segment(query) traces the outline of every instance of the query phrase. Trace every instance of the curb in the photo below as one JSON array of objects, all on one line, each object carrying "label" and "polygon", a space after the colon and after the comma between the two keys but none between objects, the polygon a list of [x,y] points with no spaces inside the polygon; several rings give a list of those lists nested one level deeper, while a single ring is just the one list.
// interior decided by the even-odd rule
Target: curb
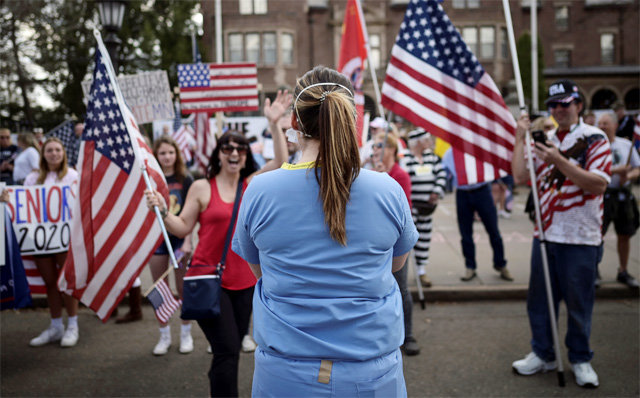
[{"label": "curb", "polygon": [[[528,285],[524,284],[512,284],[514,285],[488,286],[437,286],[423,289],[426,302],[445,302],[468,301],[493,300],[527,300]],[[636,289],[631,289],[618,283],[603,283],[600,287],[596,289],[596,299],[630,299],[640,297],[640,290]],[[418,290],[415,286],[408,289],[412,296],[414,303],[419,301]]]}]

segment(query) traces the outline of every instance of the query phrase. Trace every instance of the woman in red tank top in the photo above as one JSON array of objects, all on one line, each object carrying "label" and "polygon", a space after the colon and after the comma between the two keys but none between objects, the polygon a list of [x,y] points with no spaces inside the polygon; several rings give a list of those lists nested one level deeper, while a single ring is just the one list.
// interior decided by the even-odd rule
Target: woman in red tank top
[{"label": "woman in red tank top", "polygon": [[[275,158],[258,171],[249,147],[249,141],[240,133],[232,131],[225,133],[219,140],[209,160],[207,178],[194,181],[189,190],[182,211],[178,216],[168,213],[163,198],[156,192],[146,191],[148,207],[160,207],[168,233],[182,238],[191,232],[196,223],[200,222],[199,241],[192,259],[192,265],[215,265],[220,261],[224,248],[225,238],[230,222],[238,183],[242,178],[244,191],[254,175],[278,168],[287,158],[287,146],[278,122],[292,103],[292,96],[286,91],[279,91],[273,103],[267,98],[263,110],[273,137]],[[247,263],[229,248],[222,280],[221,311],[219,317],[197,321],[212,348],[213,358],[209,375],[211,396],[238,397],[237,380],[239,355],[242,338],[247,333],[252,307],[253,290],[256,280]]]}]

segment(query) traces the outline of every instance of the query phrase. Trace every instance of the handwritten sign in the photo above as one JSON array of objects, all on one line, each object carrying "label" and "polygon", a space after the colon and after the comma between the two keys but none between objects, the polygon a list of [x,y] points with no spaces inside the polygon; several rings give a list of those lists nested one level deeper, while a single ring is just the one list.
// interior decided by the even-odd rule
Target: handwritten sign
[{"label": "handwritten sign", "polygon": [[[174,118],[174,109],[171,98],[169,83],[166,71],[151,71],[130,75],[121,75],[117,78],[120,89],[127,105],[131,110],[138,123],[147,123],[157,120],[170,119]],[[91,85],[91,81],[83,81],[82,86],[86,99],[88,97]]]},{"label": "handwritten sign", "polygon": [[7,206],[22,255],[27,255],[56,253],[67,251],[70,243],[71,225],[73,203],[76,196],[77,186],[54,184],[56,185],[14,186],[8,186],[10,197]]}]

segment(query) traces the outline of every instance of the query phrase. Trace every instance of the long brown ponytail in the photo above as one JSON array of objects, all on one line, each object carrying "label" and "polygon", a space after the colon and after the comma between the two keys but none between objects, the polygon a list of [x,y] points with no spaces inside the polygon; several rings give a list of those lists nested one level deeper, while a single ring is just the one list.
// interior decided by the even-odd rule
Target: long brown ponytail
[{"label": "long brown ponytail", "polygon": [[[320,187],[319,195],[323,205],[324,216],[331,238],[345,246],[347,242],[345,219],[346,215],[346,207],[349,201],[351,185],[359,173],[360,165],[356,134],[356,117],[352,86],[345,76],[332,69],[321,66],[317,66],[298,80],[294,95],[297,99],[294,106],[300,130],[307,138],[320,140],[319,151],[316,161],[315,175]],[[333,83],[309,87],[319,83]]]}]

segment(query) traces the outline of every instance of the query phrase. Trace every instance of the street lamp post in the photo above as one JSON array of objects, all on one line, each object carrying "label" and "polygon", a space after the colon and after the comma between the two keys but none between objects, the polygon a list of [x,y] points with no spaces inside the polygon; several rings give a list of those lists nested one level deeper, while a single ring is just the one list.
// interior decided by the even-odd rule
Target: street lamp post
[{"label": "street lamp post", "polygon": [[107,32],[104,41],[105,45],[108,51],[115,71],[117,72],[119,64],[119,59],[118,54],[120,45],[122,42],[117,33],[120,29],[122,25],[126,4],[126,2],[121,0],[99,0],[97,3],[99,11],[100,19],[103,29]]}]

